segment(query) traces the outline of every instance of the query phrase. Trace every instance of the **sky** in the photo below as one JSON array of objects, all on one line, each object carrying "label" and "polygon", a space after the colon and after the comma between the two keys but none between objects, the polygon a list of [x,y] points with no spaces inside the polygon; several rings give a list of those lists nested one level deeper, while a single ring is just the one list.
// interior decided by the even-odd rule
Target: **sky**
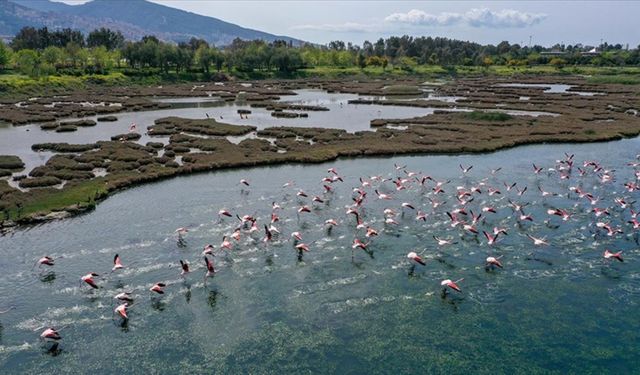
[{"label": "sky", "polygon": [[[216,18],[242,26],[280,35],[285,35],[311,42],[325,44],[333,40],[339,40],[360,44],[365,40],[374,41],[379,38],[393,35],[436,36],[486,43],[496,44],[504,40],[525,45],[530,43],[550,46],[556,43],[598,45],[602,40],[634,47],[640,45],[640,30],[638,26],[640,11],[640,1],[310,1],[304,0],[290,1],[150,0],[156,3]],[[56,0],[71,4],[83,3],[87,0]]]}]

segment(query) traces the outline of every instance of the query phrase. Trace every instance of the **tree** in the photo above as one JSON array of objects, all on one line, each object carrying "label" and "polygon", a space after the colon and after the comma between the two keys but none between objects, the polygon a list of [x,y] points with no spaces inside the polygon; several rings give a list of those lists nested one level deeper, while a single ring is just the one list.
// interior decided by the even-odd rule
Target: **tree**
[{"label": "tree", "polygon": [[103,27],[103,28],[92,30],[94,31],[90,32],[87,38],[87,46],[91,48],[96,47],[103,46],[109,51],[122,48],[125,40],[124,37],[120,31],[114,31]]},{"label": "tree", "polygon": [[365,68],[367,65],[367,60],[362,52],[357,54],[356,63],[361,70]]},{"label": "tree", "polygon": [[41,56],[42,62],[53,68],[63,64],[65,56],[64,52],[61,48],[53,46],[49,46],[42,52]]},{"label": "tree", "polygon": [[19,72],[20,72],[31,77],[39,77],[41,72],[40,71],[40,67],[41,61],[36,50],[30,49],[22,49],[15,54],[14,58],[16,66]]},{"label": "tree", "polygon": [[94,70],[98,73],[104,73],[110,69],[113,65],[113,61],[108,51],[106,46],[101,45],[101,46],[96,47],[91,50],[91,56],[93,63]]},{"label": "tree", "polygon": [[15,52],[24,49],[31,49],[33,50],[40,49],[42,45],[41,37],[41,33],[36,28],[32,27],[23,27],[14,37],[11,42],[11,46]]},{"label": "tree", "polygon": [[280,72],[290,72],[294,71],[298,69],[303,66],[303,61],[299,50],[292,48],[284,47],[280,47],[274,48],[271,58],[273,65],[277,67]]},{"label": "tree", "polygon": [[11,49],[0,40],[0,69],[4,69],[5,66],[11,61],[12,57],[12,53]]},{"label": "tree", "polygon": [[76,43],[81,47],[85,47],[85,39],[83,34],[79,30],[75,30],[68,28],[63,29],[48,33],[47,44],[42,46],[41,48],[45,48],[49,46],[55,46],[60,48],[64,48],[68,43]]},{"label": "tree", "polygon": [[77,67],[77,66],[81,59],[80,52],[81,54],[81,47],[76,43],[70,42],[72,43],[68,43],[65,49],[67,55],[71,61],[74,68]]},{"label": "tree", "polygon": [[212,64],[213,56],[211,49],[205,45],[200,45],[195,53],[195,59],[197,64],[200,65],[204,72],[209,73],[209,68]]}]

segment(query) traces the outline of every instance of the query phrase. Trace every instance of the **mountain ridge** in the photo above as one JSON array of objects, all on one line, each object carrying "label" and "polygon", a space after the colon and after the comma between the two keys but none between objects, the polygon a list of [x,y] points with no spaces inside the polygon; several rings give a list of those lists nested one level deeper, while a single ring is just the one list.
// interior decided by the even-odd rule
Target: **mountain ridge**
[{"label": "mountain ridge", "polygon": [[146,35],[154,35],[163,40],[177,42],[186,41],[193,37],[204,39],[210,43],[219,46],[230,44],[236,38],[248,40],[261,39],[266,41],[283,40],[297,44],[305,42],[288,36],[276,35],[244,27],[212,17],[190,12],[143,0],[114,1],[110,0],[95,0],[79,5],[71,5],[44,0],[0,0],[0,34],[11,37],[24,26],[42,27],[46,26],[53,29],[67,28],[78,29],[86,34],[96,28],[105,27],[121,31],[126,39],[137,40]]}]

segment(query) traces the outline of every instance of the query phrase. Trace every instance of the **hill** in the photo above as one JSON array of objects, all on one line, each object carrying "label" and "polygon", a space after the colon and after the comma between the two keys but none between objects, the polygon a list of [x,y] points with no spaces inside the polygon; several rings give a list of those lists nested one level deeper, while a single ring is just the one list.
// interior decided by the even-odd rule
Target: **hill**
[{"label": "hill", "polygon": [[281,39],[298,44],[303,42],[290,37],[277,35],[243,27],[211,17],[201,15],[142,0],[115,1],[111,0],[95,0],[79,5],[70,5],[44,0],[0,0],[0,35],[11,36],[25,26],[78,29],[86,33],[98,27],[106,27],[121,31],[127,39],[136,40],[145,35],[156,35],[159,39],[176,42],[185,41],[193,37],[205,39],[210,43],[219,46],[229,44],[235,37],[247,40],[258,39],[269,41]]}]

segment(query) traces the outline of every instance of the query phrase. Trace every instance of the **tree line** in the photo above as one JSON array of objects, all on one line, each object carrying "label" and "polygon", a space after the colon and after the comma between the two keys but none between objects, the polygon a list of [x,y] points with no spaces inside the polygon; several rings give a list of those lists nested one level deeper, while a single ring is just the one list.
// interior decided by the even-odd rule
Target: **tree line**
[{"label": "tree line", "polygon": [[288,74],[299,69],[325,66],[343,68],[376,66],[385,69],[390,66],[410,71],[419,65],[454,66],[458,65],[477,66],[501,65],[518,66],[549,64],[559,67],[566,65],[631,66],[640,65],[640,46],[633,49],[617,44],[604,43],[596,48],[599,53],[587,53],[594,47],[585,45],[523,46],[504,41],[496,45],[484,45],[472,42],[438,37],[413,37],[409,36],[381,38],[374,42],[366,41],[361,45],[336,41],[323,45],[305,44],[301,46],[294,46],[284,41],[267,42],[260,40],[248,41],[237,39],[227,46],[220,48],[211,45],[204,40],[195,38],[180,43],[164,42],[153,36],[146,36],[138,41],[127,41],[120,32],[104,28],[97,29],[85,35],[78,30],[66,29],[52,31],[47,28],[23,27],[7,45],[0,43],[0,67],[12,66],[23,74],[34,76],[65,74],[105,73],[115,68],[127,69],[133,72],[159,72],[164,73],[228,71],[250,72],[259,71],[277,71]]}]

